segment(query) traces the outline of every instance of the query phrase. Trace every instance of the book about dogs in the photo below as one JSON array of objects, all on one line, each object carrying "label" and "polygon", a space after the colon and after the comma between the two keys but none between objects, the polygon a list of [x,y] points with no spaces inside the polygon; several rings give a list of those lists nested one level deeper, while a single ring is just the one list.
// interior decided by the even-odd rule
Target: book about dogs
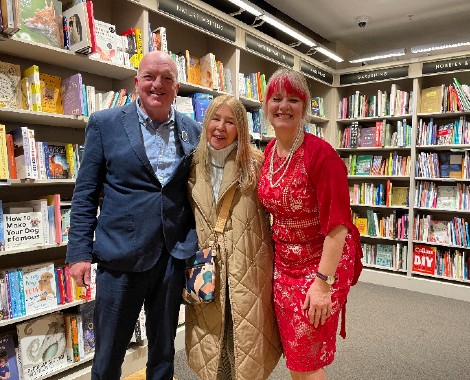
[{"label": "book about dogs", "polygon": [[26,314],[30,315],[40,310],[42,310],[57,306],[56,289],[56,285],[53,262],[23,267],[23,280],[26,310]]}]

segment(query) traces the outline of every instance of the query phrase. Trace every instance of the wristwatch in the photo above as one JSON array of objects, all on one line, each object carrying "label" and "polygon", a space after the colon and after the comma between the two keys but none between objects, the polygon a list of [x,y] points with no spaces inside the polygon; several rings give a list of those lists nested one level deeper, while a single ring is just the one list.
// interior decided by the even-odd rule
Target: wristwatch
[{"label": "wristwatch", "polygon": [[330,286],[334,284],[335,280],[336,280],[334,276],[328,276],[321,273],[317,271],[315,276],[322,280],[326,282]]}]

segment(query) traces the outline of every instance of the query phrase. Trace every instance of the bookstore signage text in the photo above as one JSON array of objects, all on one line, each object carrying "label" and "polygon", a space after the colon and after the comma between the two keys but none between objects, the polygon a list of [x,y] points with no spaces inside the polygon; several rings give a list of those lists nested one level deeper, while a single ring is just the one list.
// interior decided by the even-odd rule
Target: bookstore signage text
[{"label": "bookstore signage text", "polygon": [[214,34],[229,40],[235,42],[236,31],[234,26],[228,24],[202,11],[182,2],[175,0],[160,0],[158,10],[165,13],[192,24]]},{"label": "bookstore signage text", "polygon": [[251,50],[275,60],[292,68],[294,64],[294,59],[293,55],[287,53],[251,35],[246,34],[246,47]]},{"label": "bookstore signage text", "polygon": [[349,74],[345,74],[340,76],[340,85],[345,85],[357,83],[364,83],[385,80],[392,79],[403,78],[408,76],[408,67],[396,67],[392,68],[361,72]]},{"label": "bookstore signage text", "polygon": [[465,58],[439,61],[437,62],[423,63],[423,67],[422,72],[424,74],[433,74],[443,72],[448,72],[462,70],[470,70],[470,56]]},{"label": "bookstore signage text", "polygon": [[333,82],[333,75],[330,73],[308,63],[303,61],[301,61],[301,72],[309,76],[331,85]]}]

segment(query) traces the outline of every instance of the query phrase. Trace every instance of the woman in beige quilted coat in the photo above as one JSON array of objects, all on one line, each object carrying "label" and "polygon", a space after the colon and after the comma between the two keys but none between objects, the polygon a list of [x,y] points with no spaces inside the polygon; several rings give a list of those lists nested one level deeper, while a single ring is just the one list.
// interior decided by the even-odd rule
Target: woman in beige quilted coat
[{"label": "woman in beige quilted coat", "polygon": [[194,156],[188,186],[190,198],[195,216],[200,248],[205,248],[215,239],[214,230],[216,214],[229,188],[236,186],[235,192],[222,239],[219,238],[220,249],[216,260],[217,276],[215,301],[210,304],[186,305],[186,348],[189,365],[202,380],[260,380],[267,379],[279,360],[281,348],[274,315],[272,293],[273,251],[267,215],[258,200],[256,187],[263,160],[262,154],[250,144],[246,110],[240,101],[231,96],[219,96],[213,100],[207,110],[200,142]]}]

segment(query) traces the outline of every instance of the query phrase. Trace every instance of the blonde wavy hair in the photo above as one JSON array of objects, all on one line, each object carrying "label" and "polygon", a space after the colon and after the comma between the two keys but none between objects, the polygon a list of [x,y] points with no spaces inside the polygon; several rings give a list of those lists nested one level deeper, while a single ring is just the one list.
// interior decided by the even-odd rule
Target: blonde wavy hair
[{"label": "blonde wavy hair", "polygon": [[307,113],[311,103],[311,96],[307,82],[303,74],[292,69],[283,68],[279,68],[271,76],[266,86],[265,96],[263,102],[262,109],[263,107],[263,117],[265,122],[268,116],[267,109],[267,103],[272,96],[277,93],[285,93],[297,96],[303,100],[302,125],[306,124],[307,117]]},{"label": "blonde wavy hair", "polygon": [[211,165],[211,160],[208,145],[207,132],[207,128],[215,113],[220,106],[225,105],[230,109],[234,116],[237,132],[237,138],[236,157],[235,159],[239,184],[242,191],[250,189],[256,188],[260,172],[264,157],[261,151],[260,151],[250,143],[250,137],[248,127],[247,113],[243,104],[233,96],[227,95],[223,95],[214,98],[207,109],[199,143],[194,154],[194,164],[202,164],[204,167],[204,173],[209,181],[212,172]]}]

